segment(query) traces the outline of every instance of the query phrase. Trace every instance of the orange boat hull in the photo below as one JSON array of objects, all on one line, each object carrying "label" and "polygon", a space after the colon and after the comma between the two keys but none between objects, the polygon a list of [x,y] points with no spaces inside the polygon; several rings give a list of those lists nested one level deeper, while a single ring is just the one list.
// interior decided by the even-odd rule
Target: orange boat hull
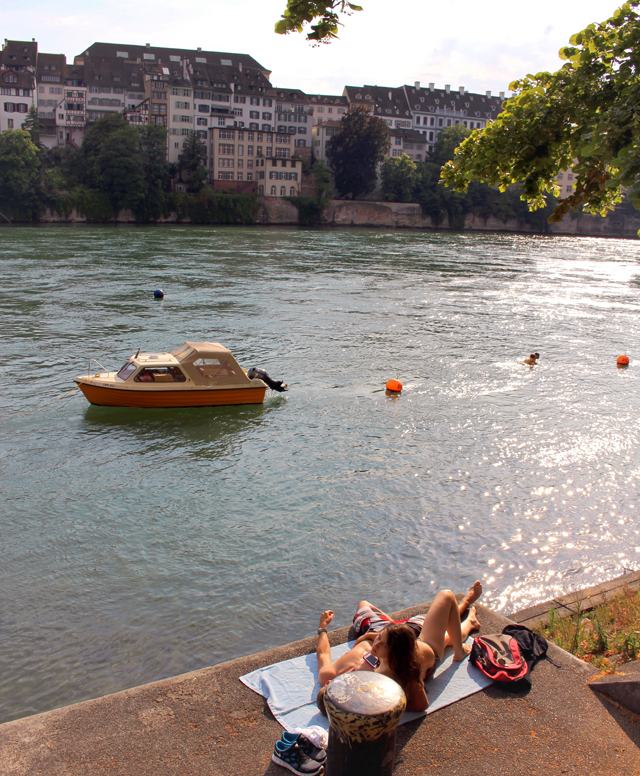
[{"label": "orange boat hull", "polygon": [[221,389],[161,390],[135,390],[119,388],[108,388],[81,382],[79,385],[83,393],[91,404],[103,406],[146,408],[169,408],[236,405],[247,404],[262,404],[266,393],[266,387],[256,387]]}]

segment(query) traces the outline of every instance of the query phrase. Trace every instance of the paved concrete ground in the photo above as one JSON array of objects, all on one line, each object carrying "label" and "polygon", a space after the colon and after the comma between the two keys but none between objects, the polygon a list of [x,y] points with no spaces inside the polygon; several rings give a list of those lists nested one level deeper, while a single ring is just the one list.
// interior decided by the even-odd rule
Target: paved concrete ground
[{"label": "paved concrete ground", "polygon": [[[238,681],[240,675],[268,664],[315,650],[315,637],[282,647],[91,701],[0,725],[0,776],[170,776],[282,776],[285,772],[270,761],[272,749],[282,730],[269,711],[265,701]],[[534,669],[532,690],[525,696],[514,696],[493,687],[399,729],[395,775],[400,776],[485,776],[552,776],[556,774],[612,776],[640,774],[640,719],[593,694],[586,683],[598,672],[552,645],[548,654],[557,665],[542,661]],[[483,632],[499,632],[510,621],[479,606]],[[332,645],[346,640],[347,629],[331,633]],[[405,617],[427,610],[425,604],[397,613]]]}]

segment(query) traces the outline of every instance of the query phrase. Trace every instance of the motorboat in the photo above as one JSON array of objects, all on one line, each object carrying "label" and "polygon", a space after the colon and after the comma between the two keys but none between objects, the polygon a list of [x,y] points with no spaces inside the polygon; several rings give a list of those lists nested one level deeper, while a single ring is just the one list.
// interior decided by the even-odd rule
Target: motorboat
[{"label": "motorboat", "polygon": [[137,353],[129,358],[119,371],[80,375],[74,379],[90,403],[96,405],[121,407],[156,408],[219,406],[263,403],[268,384],[259,379],[250,379],[246,371],[238,363],[229,349],[216,342],[185,342],[182,346],[168,353]]}]

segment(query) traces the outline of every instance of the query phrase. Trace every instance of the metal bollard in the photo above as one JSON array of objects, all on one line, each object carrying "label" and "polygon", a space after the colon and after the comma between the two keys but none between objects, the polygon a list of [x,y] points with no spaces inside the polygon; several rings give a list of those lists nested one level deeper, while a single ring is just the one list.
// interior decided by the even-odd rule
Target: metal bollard
[{"label": "metal bollard", "polygon": [[325,776],[392,776],[394,764],[397,726],[406,706],[406,696],[399,684],[384,675],[371,672],[357,671],[338,676],[330,682],[324,696],[324,701],[330,723]]}]

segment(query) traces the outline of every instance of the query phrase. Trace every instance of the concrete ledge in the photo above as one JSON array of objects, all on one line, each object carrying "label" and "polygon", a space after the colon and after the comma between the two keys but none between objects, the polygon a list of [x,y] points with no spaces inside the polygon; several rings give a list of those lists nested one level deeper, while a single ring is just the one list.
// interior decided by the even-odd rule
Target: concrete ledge
[{"label": "concrete ledge", "polygon": [[532,629],[546,622],[550,611],[554,610],[557,617],[561,618],[573,615],[578,611],[578,605],[581,612],[589,611],[609,600],[626,587],[632,590],[640,590],[640,571],[625,574],[613,580],[567,594],[509,615],[510,619]]},{"label": "concrete ledge", "polygon": [[[315,650],[316,638],[309,638],[285,646],[109,696],[0,725],[0,776],[161,776],[170,775],[225,776],[282,776],[283,771],[269,760],[274,744],[282,732],[263,699],[237,681],[239,676],[259,667]],[[543,661],[534,668],[532,690],[526,695],[513,695],[493,687],[399,729],[396,776],[456,775],[477,776],[508,772],[512,776],[549,776],[555,774],[617,776],[621,773],[640,773],[640,732],[622,713],[609,704],[603,705],[586,684],[598,673],[591,667],[551,644],[549,654],[555,665]],[[480,606],[478,611],[485,633],[501,631],[510,621]],[[426,611],[427,603],[396,613],[399,618]],[[345,640],[347,628],[331,633],[331,644]]]}]

